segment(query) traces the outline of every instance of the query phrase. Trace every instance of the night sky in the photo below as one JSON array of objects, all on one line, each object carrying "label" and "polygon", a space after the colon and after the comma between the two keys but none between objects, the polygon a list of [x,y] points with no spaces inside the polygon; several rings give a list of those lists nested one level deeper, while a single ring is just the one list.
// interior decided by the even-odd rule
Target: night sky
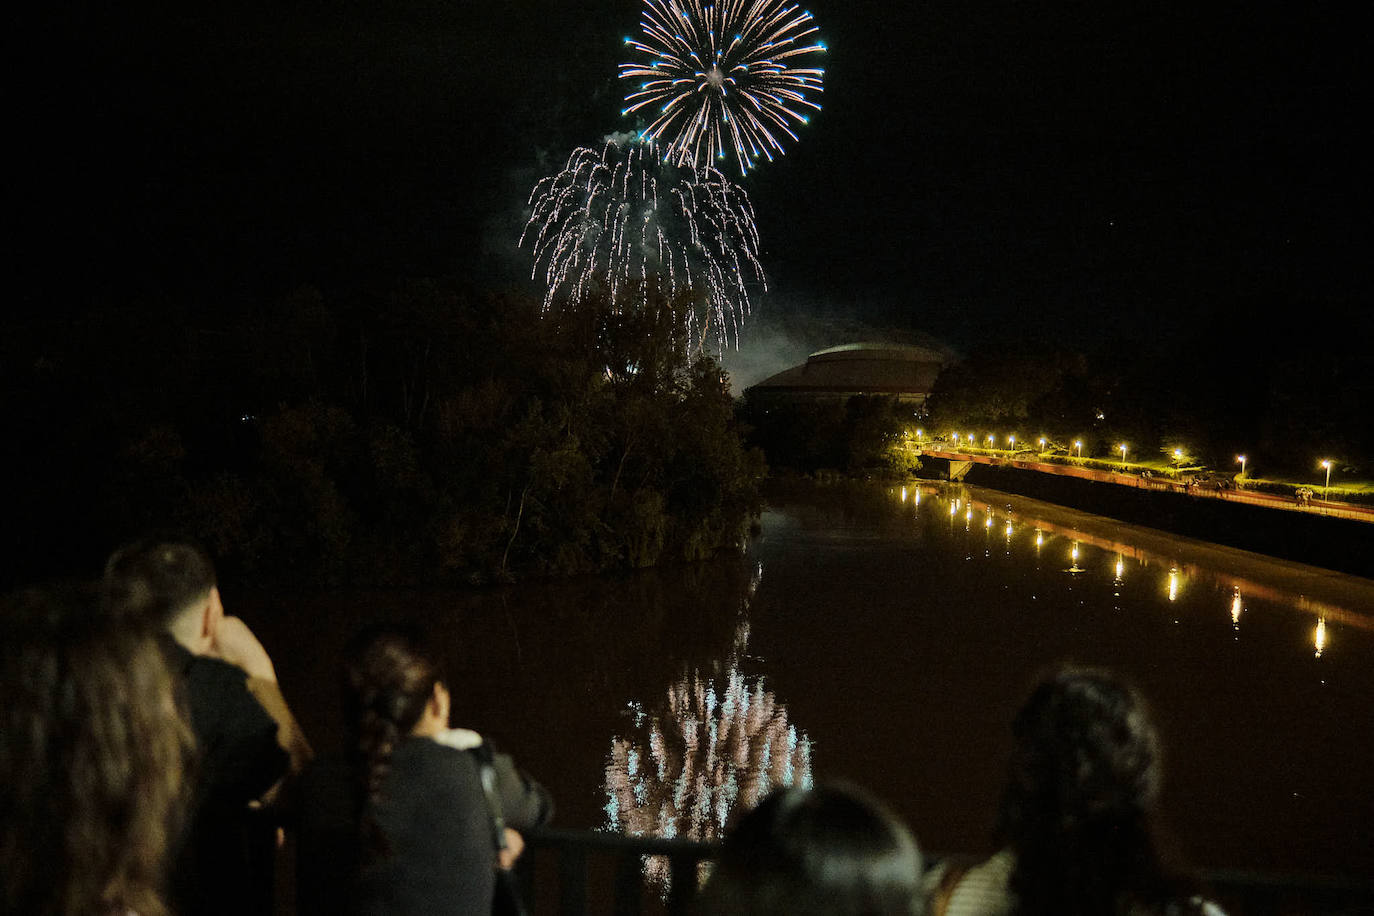
[{"label": "night sky", "polygon": [[[1363,31],[1336,4],[1056,4],[817,0],[811,7],[828,47],[824,107],[783,157],[743,179],[757,209],[772,293],[759,301],[740,365],[770,350],[770,333],[804,349],[858,336],[924,331],[958,349],[1031,335],[1085,342],[1106,334],[1167,335],[1215,313],[1247,320],[1272,307],[1299,342],[1365,313],[1369,141]],[[456,275],[492,288],[526,282],[529,255],[513,248],[529,188],[577,147],[628,128],[616,69],[640,16],[635,0],[374,3],[112,4],[81,0],[25,12],[12,34],[10,174],[20,291],[14,306],[40,314],[162,294],[214,309],[235,297],[274,295],[304,282],[328,290],[404,276]]]}]

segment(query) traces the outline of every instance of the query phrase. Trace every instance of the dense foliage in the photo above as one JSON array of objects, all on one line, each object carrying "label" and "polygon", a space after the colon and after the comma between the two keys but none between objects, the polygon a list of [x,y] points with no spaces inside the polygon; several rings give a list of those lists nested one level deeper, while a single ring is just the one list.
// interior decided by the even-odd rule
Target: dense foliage
[{"label": "dense foliage", "polygon": [[1137,460],[1167,460],[1177,449],[1193,462],[1229,472],[1239,471],[1235,456],[1247,454],[1247,474],[1312,478],[1318,459],[1332,458],[1344,476],[1369,477],[1374,449],[1374,426],[1367,417],[1367,405],[1374,401],[1374,372],[1369,372],[1368,334],[1347,332],[1316,343],[1303,334],[1225,317],[1198,324],[1188,335],[1161,342],[1107,338],[1096,347],[1074,351],[1022,341],[975,349],[963,361],[942,371],[929,402],[928,430],[937,435],[957,430],[1014,434],[1029,447],[1042,435],[1061,447],[1081,439],[1083,456],[1110,456],[1124,442]]},{"label": "dense foliage", "polygon": [[7,526],[18,578],[94,564],[116,540],[151,527],[172,526],[200,534],[225,564],[254,577],[354,583],[479,582],[574,574],[699,558],[737,543],[754,510],[762,457],[743,448],[722,374],[711,360],[684,361],[674,302],[628,312],[608,303],[541,319],[537,301],[518,295],[476,297],[451,284],[427,281],[402,284],[382,296],[328,297],[310,288],[261,308],[225,312],[146,302],[124,311],[102,308],[61,323],[33,321],[4,342],[5,395],[12,453],[21,466],[7,500],[23,524]]},{"label": "dense foliage", "polygon": [[739,404],[739,414],[747,425],[749,441],[765,452],[770,468],[809,474],[830,471],[856,475],[901,476],[921,466],[905,432],[913,419],[913,411],[890,396],[854,396],[841,400],[789,399],[746,394]]}]

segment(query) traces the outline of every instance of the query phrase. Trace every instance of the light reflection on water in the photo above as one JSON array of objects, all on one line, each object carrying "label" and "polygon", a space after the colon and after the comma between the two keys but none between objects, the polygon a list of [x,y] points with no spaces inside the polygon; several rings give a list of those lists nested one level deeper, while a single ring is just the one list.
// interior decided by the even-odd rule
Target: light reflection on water
[{"label": "light reflection on water", "polygon": [[[760,563],[728,658],[714,660],[712,670],[694,664],[659,695],[635,699],[628,705],[624,729],[611,738],[603,786],[605,827],[637,835],[699,839],[718,839],[738,812],[748,809],[773,787],[811,783],[813,745],[805,722],[791,722],[786,698],[769,689],[749,653],[751,601],[764,569]],[[1320,577],[1304,579],[1318,595],[1273,582],[1263,558],[1216,564],[1197,562],[1197,551],[1150,548],[1131,539],[1143,530],[1084,515],[1094,523],[1065,522],[1059,510],[1042,519],[1031,500],[997,505],[960,486],[916,482],[890,490],[893,506],[916,522],[928,513],[948,520],[947,540],[969,562],[1014,562],[1052,576],[1035,580],[1035,589],[1068,589],[1097,575],[1109,583],[1115,611],[1161,609],[1175,626],[1215,600],[1216,613],[1233,642],[1240,639],[1250,599],[1317,618],[1307,645],[1292,645],[1294,655],[1314,651],[1317,659],[1333,650],[1329,621],[1361,630],[1374,630],[1367,606],[1348,606],[1322,592]],[[658,887],[666,887],[666,864],[647,859],[646,872]],[[860,524],[847,527],[845,537],[871,537]],[[924,527],[911,525],[910,540],[922,541]],[[773,654],[785,655],[791,646],[782,640]],[[1183,541],[1154,532],[1164,544]],[[839,537],[822,523],[825,537]]]},{"label": "light reflection on water", "polygon": [[[625,733],[614,737],[605,771],[606,829],[635,836],[713,841],[721,838],[733,812],[750,809],[775,787],[812,784],[810,739],[790,722],[786,708],[760,677],[746,676],[739,668],[748,648],[749,626],[747,615],[739,624],[727,660],[711,674],[696,666],[669,685],[665,696],[649,706],[636,700],[628,704],[629,725]],[[663,893],[669,889],[669,863],[665,857],[645,857],[644,874]],[[749,598],[756,591],[764,570],[759,563],[748,588]]]},{"label": "light reflection on water", "polygon": [[[1244,594],[1261,597],[1320,617],[1317,635],[1319,657],[1326,639],[1325,618],[1330,617],[1352,626],[1374,630],[1374,608],[1353,609],[1331,601],[1248,579],[1236,573],[1181,563],[1172,558],[1097,534],[1040,519],[1018,521],[1023,530],[1029,525],[1031,544],[1038,554],[1049,538],[1057,535],[1069,540],[1067,573],[1080,573],[1088,570],[1078,565],[1082,544],[1086,543],[1103,553],[1113,555],[1114,583],[1118,588],[1124,584],[1126,572],[1125,558],[1130,557],[1141,571],[1158,565],[1168,569],[1161,583],[1161,591],[1169,602],[1177,602],[1190,580],[1201,580],[1233,588],[1232,599],[1228,607],[1234,625],[1238,626]],[[963,509],[966,521],[971,521],[976,511],[985,514],[985,527],[991,528],[1000,512],[993,505],[959,492],[961,488],[939,484],[901,487],[900,501],[918,505],[924,491],[927,501],[947,501],[951,518]],[[1009,553],[1020,546],[1014,539],[1018,523],[1014,513],[1004,510],[999,514],[1005,521],[1005,542]]]}]

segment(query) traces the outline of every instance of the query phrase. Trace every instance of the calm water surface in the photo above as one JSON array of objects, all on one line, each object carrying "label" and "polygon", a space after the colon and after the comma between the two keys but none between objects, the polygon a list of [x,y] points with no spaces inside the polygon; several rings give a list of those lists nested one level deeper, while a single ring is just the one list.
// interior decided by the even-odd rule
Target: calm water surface
[{"label": "calm water surface", "polygon": [[315,595],[291,602],[244,598],[243,609],[276,658],[284,687],[317,745],[336,743],[340,730],[336,689],[339,649],[363,623],[384,617],[423,617],[447,654],[457,720],[492,736],[556,794],[559,825],[700,838],[716,837],[735,814],[775,785],[845,777],[868,787],[903,815],[928,850],[985,852],[1005,764],[1009,720],[1037,671],[1062,661],[1111,667],[1138,683],[1154,706],[1167,751],[1164,812],[1185,858],[1201,866],[1366,876],[1374,859],[1374,582],[1180,538],[993,491],[925,482],[915,486],[801,487],[771,500],[759,533],[740,556],[683,569],[462,595]]}]

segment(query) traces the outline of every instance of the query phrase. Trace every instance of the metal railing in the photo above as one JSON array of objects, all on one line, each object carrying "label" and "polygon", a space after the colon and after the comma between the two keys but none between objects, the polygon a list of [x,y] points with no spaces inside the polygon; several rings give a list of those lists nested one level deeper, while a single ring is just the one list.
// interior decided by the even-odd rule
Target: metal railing
[{"label": "metal railing", "polygon": [[[717,856],[718,844],[676,839],[659,839],[581,830],[539,828],[523,833],[527,845],[519,867],[520,882],[531,914],[635,916],[646,913],[689,914],[698,891],[702,864]],[[1367,916],[1374,913],[1374,881],[1216,869],[1202,872],[1199,878],[1229,916]],[[666,862],[654,872],[666,877],[662,882],[646,880],[645,857],[662,857]],[[961,862],[968,856],[952,856]]]},{"label": "metal railing", "polygon": [[[530,913],[556,913],[566,916],[608,913],[621,916],[663,912],[676,916],[689,913],[699,887],[700,865],[716,856],[718,845],[685,840],[638,837],[592,831],[539,828],[522,832],[526,845],[518,869],[522,891]],[[663,857],[662,886],[652,886],[645,876],[645,857]]]}]

